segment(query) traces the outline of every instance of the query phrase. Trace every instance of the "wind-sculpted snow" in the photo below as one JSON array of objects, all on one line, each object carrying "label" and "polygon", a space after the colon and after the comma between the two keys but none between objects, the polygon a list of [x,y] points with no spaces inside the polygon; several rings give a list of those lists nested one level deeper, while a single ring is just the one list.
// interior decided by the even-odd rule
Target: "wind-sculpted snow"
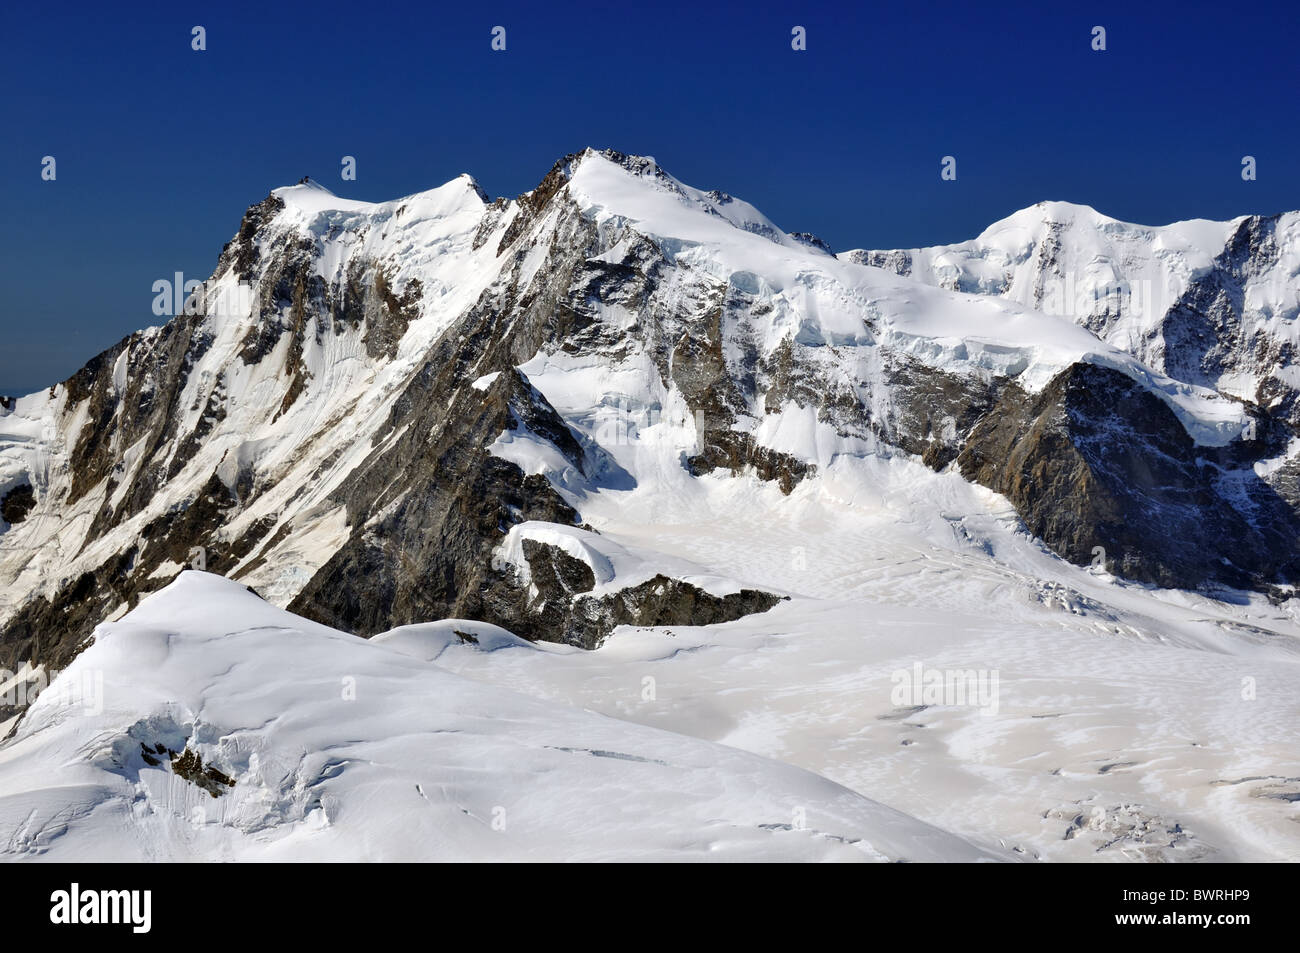
[{"label": "wind-sculpted snow", "polygon": [[[528,697],[463,678],[417,657],[395,636],[370,642],[317,625],[269,606],[237,584],[206,574],[186,573],[119,621],[99,628],[96,639],[35,704],[16,735],[0,752],[0,855],[3,859],[180,861],[199,860],[838,860],[999,860],[1010,853],[981,848],[802,770],[726,747]],[[59,692],[89,671],[102,677],[98,711]],[[193,781],[166,752],[180,752],[234,783],[213,787]],[[467,637],[477,652],[495,648]]]}]

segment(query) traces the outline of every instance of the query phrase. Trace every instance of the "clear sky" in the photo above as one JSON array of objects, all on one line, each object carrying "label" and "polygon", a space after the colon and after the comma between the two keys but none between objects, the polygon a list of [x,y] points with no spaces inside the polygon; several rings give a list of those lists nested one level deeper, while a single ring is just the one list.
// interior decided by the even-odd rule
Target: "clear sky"
[{"label": "clear sky", "polygon": [[[131,331],[154,323],[152,284],[177,272],[204,280],[247,206],[307,174],[344,196],[379,201],[426,189],[468,171],[490,195],[515,195],[534,187],[558,157],[590,145],[650,155],[681,181],[745,197],[785,229],[817,233],[834,247],[908,247],[964,240],[1016,210],[1049,198],[1085,203],[1117,218],[1152,224],[1300,209],[1300,6],[1294,0],[1244,3],[740,3],[437,3],[83,3],[6,3],[0,18],[0,393],[21,394],[55,383]],[[957,181],[940,181],[940,159],[957,157]],[[1242,156],[1257,157],[1258,180],[1241,180]],[[342,156],[356,157],[357,180],[340,181]],[[806,27],[807,50],[791,50],[793,26]],[[1090,49],[1095,25],[1106,27],[1107,51]],[[506,27],[506,52],[491,50],[491,30]],[[206,51],[190,48],[194,25],[206,27]],[[41,180],[42,157],[55,156],[57,179]]]}]

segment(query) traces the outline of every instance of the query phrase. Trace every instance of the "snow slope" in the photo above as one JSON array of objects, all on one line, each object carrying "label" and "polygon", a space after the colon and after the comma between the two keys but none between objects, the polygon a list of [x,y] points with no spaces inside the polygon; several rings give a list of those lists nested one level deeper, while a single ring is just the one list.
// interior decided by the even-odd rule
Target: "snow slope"
[{"label": "snow slope", "polygon": [[[95,641],[33,705],[14,739],[0,749],[0,825],[5,859],[174,861],[179,860],[995,860],[1001,857],[804,771],[721,746],[488,687],[412,657],[400,640],[366,641],[308,622],[266,604],[236,583],[189,571],[121,620],[100,628]],[[141,745],[193,752],[235,781],[217,797],[175,773],[165,756],[150,766]],[[103,682],[98,696],[69,689]]]},{"label": "snow slope", "polygon": [[[594,653],[549,646],[484,653],[462,643],[439,642],[437,664],[459,674],[543,698],[731,745],[806,768],[967,838],[998,840],[1026,857],[1055,861],[1300,861],[1295,753],[1300,749],[1300,625],[1295,608],[1240,594],[1228,601],[1128,584],[1099,571],[1066,565],[1026,534],[1006,501],[955,476],[899,459],[845,460],[785,497],[770,482],[714,476],[603,494],[585,510],[607,548],[690,561],[792,599],[771,610],[719,627],[622,628]],[[996,705],[983,707],[953,698],[898,700],[896,675],[919,665],[926,671],[997,673]],[[625,447],[626,464],[646,448]]]}]

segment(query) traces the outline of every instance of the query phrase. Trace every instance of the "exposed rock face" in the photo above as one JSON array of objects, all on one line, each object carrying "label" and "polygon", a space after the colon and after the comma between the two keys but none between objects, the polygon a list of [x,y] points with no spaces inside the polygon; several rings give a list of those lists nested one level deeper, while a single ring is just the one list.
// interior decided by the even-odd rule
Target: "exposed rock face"
[{"label": "exposed rock face", "polygon": [[815,470],[814,466],[793,456],[758,445],[752,435],[729,430],[705,430],[703,451],[687,458],[687,466],[694,475],[701,475],[718,468],[724,468],[735,474],[750,470],[761,479],[775,482],[787,496],[802,479]]},{"label": "exposed rock face", "polygon": [[[292,601],[290,611],[367,636],[399,625],[449,617],[474,618],[511,628],[515,620],[484,595],[493,584],[492,550],[512,523],[534,520],[574,524],[579,516],[540,475],[525,476],[518,466],[489,454],[485,448],[499,434],[515,425],[515,407],[525,419],[558,421],[552,409],[533,404],[541,398],[514,369],[504,373],[482,394],[465,387],[448,407],[431,396],[448,393],[447,380],[456,375],[455,359],[430,361],[403,403],[402,436],[364,463],[338,490],[338,499],[347,508],[352,535]],[[555,437],[580,469],[581,450],[567,431]]]},{"label": "exposed rock face", "polygon": [[806,232],[792,232],[790,237],[802,244],[820,251],[828,255],[834,255],[833,250],[829,244],[819,237],[813,234]]},{"label": "exposed rock face", "polygon": [[882,268],[904,277],[910,276],[912,270],[912,257],[909,252],[901,250],[892,250],[886,251],[855,249],[843,254],[846,260],[859,264]]},{"label": "exposed rock face", "polygon": [[30,484],[24,483],[7,491],[0,496],[0,520],[12,524],[21,523],[26,517],[28,513],[35,505],[34,491]]},{"label": "exposed rock face", "polygon": [[1259,296],[1259,288],[1277,284],[1271,273],[1278,272],[1280,251],[1277,233],[1281,216],[1266,217],[1252,216],[1241,220],[1211,268],[1194,279],[1163,316],[1157,330],[1150,334],[1153,363],[1174,378],[1213,387],[1226,377],[1236,375],[1257,381],[1253,392],[1242,396],[1270,409],[1270,414],[1286,419],[1293,427],[1300,424],[1300,390],[1289,372],[1297,355],[1294,335],[1277,333],[1275,321],[1282,319],[1293,325],[1296,314],[1276,311],[1266,298],[1263,306],[1270,321],[1262,321],[1258,305],[1252,309],[1250,299]]},{"label": "exposed rock face", "polygon": [[485,613],[496,619],[508,620],[516,632],[530,639],[561,642],[595,649],[619,625],[647,626],[702,625],[728,622],[756,612],[765,612],[781,601],[782,597],[750,588],[718,596],[687,582],[660,573],[642,583],[602,595],[588,595],[595,587],[595,578],[587,565],[554,546],[527,539],[523,544],[530,572],[530,586],[521,586],[505,572],[497,577],[485,599]]},{"label": "exposed rock face", "polygon": [[1293,507],[1248,467],[1249,448],[1233,447],[1214,452],[1197,448],[1165,404],[1117,370],[1078,363],[1057,376],[1041,393],[1030,397],[1014,386],[1006,389],[999,404],[973,430],[957,462],[965,476],[1003,493],[1013,502],[1029,529],[1057,553],[1078,564],[1090,564],[1095,556],[1117,574],[1166,587],[1193,588],[1212,582],[1257,589],[1296,578],[1300,521]]}]

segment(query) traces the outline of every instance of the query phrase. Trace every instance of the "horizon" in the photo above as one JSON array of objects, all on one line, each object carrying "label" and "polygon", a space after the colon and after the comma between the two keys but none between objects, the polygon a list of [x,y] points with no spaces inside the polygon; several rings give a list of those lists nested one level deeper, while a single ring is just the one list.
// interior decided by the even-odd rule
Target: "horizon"
[{"label": "horizon", "polygon": [[[192,14],[151,3],[101,22],[73,8],[8,11],[1,71],[11,92],[0,109],[8,137],[0,162],[11,226],[0,239],[0,394],[19,396],[52,386],[130,333],[154,324],[152,282],[176,274],[205,281],[248,206],[306,174],[342,198],[378,202],[414,194],[468,172],[488,195],[513,197],[533,189],[555,160],[585,145],[652,157],[682,183],[743,197],[786,232],[811,232],[837,250],[929,247],[966,241],[1019,210],[1052,200],[1084,205],[1120,221],[1150,225],[1273,214],[1300,209],[1300,131],[1277,117],[1298,86],[1289,41],[1300,10],[1264,7],[1229,11],[1168,3],[1151,10],[1103,3],[1082,14],[1015,4],[998,16],[971,9],[811,11],[761,3],[740,13],[670,4],[648,16],[581,6],[561,22],[523,5],[443,12],[404,3],[359,19],[340,3],[326,3],[311,13],[240,5]],[[1240,162],[1248,154],[1259,162],[1256,181],[1242,181]],[[940,160],[956,156],[957,180],[940,181]],[[1093,24],[1106,26],[1107,50],[1090,49]],[[792,50],[791,24],[807,28],[806,50]],[[495,24],[507,27],[507,49],[490,49]],[[354,157],[355,180],[341,179],[341,158]],[[192,25],[204,26],[204,50],[192,50]],[[57,160],[57,178],[42,180],[44,157]]]},{"label": "horizon", "polygon": [[[1226,222],[1239,218],[1259,217],[1270,218],[1300,210],[1300,206],[1266,211],[1245,213],[1221,219],[1198,217],[1173,219],[1168,221],[1135,221],[1121,218],[1090,203],[1052,197],[1046,197],[1008,211],[985,224],[981,231],[1030,209],[1043,205],[1064,205],[1090,210],[1106,218],[1137,227],[1162,228],[1187,222],[1200,221]],[[376,205],[397,202],[440,189],[462,177],[468,177],[482,189],[482,184],[472,170],[466,169],[437,184],[398,195],[375,199],[358,199],[342,195],[336,190],[309,173],[305,177],[309,184],[327,192],[334,197]],[[559,157],[547,167],[548,171],[566,159],[578,156],[589,150],[595,153],[616,152],[630,157],[653,160],[661,171],[685,185],[705,191],[716,188],[736,199],[749,201],[746,197],[716,186],[703,185],[685,181],[674,175],[672,170],[662,165],[653,154],[627,152],[611,145],[589,144]],[[835,253],[857,250],[910,250],[959,244],[979,237],[977,232],[965,237],[926,245],[887,245],[833,247]],[[494,194],[483,188],[490,201],[499,199],[514,200],[534,190],[544,177],[544,172],[536,184],[524,192],[510,195]],[[300,181],[271,186],[267,194],[305,183]],[[246,206],[245,212],[258,203],[259,199]],[[797,229],[782,229],[788,233],[801,231]],[[816,232],[811,232],[815,237],[825,238]],[[761,212],[765,211],[759,206],[754,205]]]}]

